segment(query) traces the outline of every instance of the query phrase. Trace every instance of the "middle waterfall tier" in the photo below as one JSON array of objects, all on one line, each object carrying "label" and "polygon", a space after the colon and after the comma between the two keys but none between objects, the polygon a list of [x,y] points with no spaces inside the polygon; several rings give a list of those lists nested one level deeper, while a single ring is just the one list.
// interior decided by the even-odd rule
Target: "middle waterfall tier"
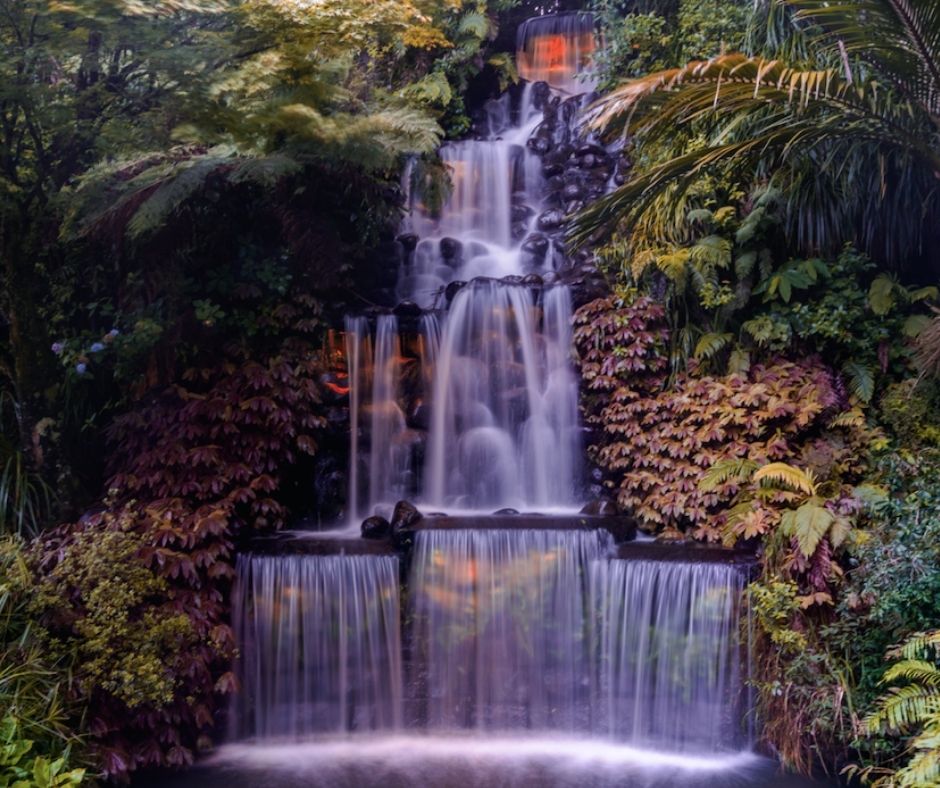
[{"label": "middle waterfall tier", "polygon": [[350,492],[351,519],[360,514],[359,500],[366,500],[369,513],[407,497],[436,508],[490,512],[500,508],[552,510],[577,510],[581,475],[581,448],[576,380],[571,364],[571,296],[564,285],[541,289],[491,280],[478,280],[461,289],[441,322],[435,313],[426,314],[417,327],[401,326],[394,315],[379,316],[374,336],[365,319],[347,321],[352,436],[350,478],[356,489]]}]

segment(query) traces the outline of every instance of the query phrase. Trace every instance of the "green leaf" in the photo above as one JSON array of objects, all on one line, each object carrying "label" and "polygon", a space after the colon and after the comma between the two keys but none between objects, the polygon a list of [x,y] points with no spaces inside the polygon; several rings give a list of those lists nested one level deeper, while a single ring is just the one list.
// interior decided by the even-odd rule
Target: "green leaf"
[{"label": "green leaf", "polygon": [[834,516],[827,508],[809,500],[796,510],[793,523],[795,536],[801,553],[808,558],[812,556],[821,540],[835,520]]},{"label": "green leaf", "polygon": [[757,251],[749,251],[737,256],[734,265],[736,274],[741,280],[752,272],[757,261]]},{"label": "green leaf", "polygon": [[906,337],[915,338],[930,324],[931,320],[927,315],[919,314],[907,316],[902,328],[902,332]]},{"label": "green leaf", "polygon": [[879,275],[872,283],[869,290],[868,299],[870,307],[875,314],[880,316],[884,316],[894,307],[895,301],[894,295],[895,285],[893,281],[885,275]]},{"label": "green leaf", "polygon": [[732,339],[733,335],[729,333],[719,333],[711,332],[705,334],[701,337],[696,345],[693,355],[695,359],[708,359],[712,358],[725,348]]},{"label": "green leaf", "polygon": [[851,393],[863,403],[869,403],[874,395],[874,374],[870,367],[855,361],[849,361],[842,365],[842,370],[847,377]]}]

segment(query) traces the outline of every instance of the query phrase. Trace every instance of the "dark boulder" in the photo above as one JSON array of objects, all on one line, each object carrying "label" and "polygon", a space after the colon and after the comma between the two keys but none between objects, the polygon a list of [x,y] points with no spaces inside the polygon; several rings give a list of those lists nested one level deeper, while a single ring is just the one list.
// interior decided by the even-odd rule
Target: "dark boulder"
[{"label": "dark boulder", "polygon": [[422,314],[422,310],[420,306],[414,302],[409,300],[405,300],[396,305],[393,311],[396,316],[401,317],[418,317]]},{"label": "dark boulder", "polygon": [[415,524],[422,519],[421,513],[414,505],[407,501],[402,500],[397,502],[394,508],[391,520],[391,526],[393,533],[412,529]]},{"label": "dark boulder", "polygon": [[494,515],[518,515],[520,512],[514,508],[506,507],[493,512]]},{"label": "dark boulder", "polygon": [[462,248],[461,241],[450,237],[446,237],[441,239],[439,246],[441,257],[446,260],[450,261],[459,259]]},{"label": "dark boulder", "polygon": [[521,284],[532,287],[540,287],[544,285],[543,279],[539,274],[531,273],[523,277]]},{"label": "dark boulder", "polygon": [[387,539],[391,534],[392,530],[389,521],[378,515],[367,517],[361,524],[361,536],[365,539]]},{"label": "dark boulder", "polygon": [[543,231],[548,231],[557,229],[563,225],[565,220],[564,212],[558,210],[549,210],[542,213],[537,219],[538,228]]},{"label": "dark boulder", "polygon": [[540,258],[544,257],[548,250],[549,244],[549,239],[542,234],[534,233],[528,237],[522,245],[522,251]]},{"label": "dark boulder", "polygon": [[447,284],[444,291],[446,301],[449,304],[460,290],[467,284],[465,281],[456,280]]},{"label": "dark boulder", "polygon": [[599,498],[591,501],[584,506],[579,513],[596,516],[614,516],[619,513],[616,504],[611,500],[604,498]]},{"label": "dark boulder", "polygon": [[415,234],[408,233],[400,235],[396,238],[406,252],[412,252],[416,247],[419,237]]}]

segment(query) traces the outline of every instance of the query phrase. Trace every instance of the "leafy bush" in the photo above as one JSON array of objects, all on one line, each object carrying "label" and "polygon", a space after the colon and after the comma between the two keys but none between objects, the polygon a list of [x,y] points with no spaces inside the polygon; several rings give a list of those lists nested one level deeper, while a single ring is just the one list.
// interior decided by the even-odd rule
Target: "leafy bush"
[{"label": "leafy bush", "polygon": [[[86,704],[91,751],[106,776],[121,777],[141,766],[181,766],[191,762],[196,749],[210,746],[208,735],[221,699],[235,687],[228,669],[234,646],[226,605],[236,538],[252,529],[274,529],[284,524],[288,511],[279,497],[283,475],[294,463],[316,451],[316,434],[325,422],[319,414],[319,362],[312,348],[300,340],[286,340],[277,352],[258,362],[234,347],[216,367],[189,370],[186,384],[177,385],[116,420],[110,435],[113,444],[111,494],[104,510],[44,537],[39,565],[46,580],[39,603],[56,649],[76,654],[75,675]],[[109,566],[115,553],[125,559],[121,567]]]},{"label": "leafy bush", "polygon": [[0,537],[0,710],[0,785],[45,786],[76,785],[83,780],[84,770],[70,768],[74,751],[82,742],[69,731],[70,714],[73,710],[69,700],[69,675],[60,662],[43,647],[40,630],[33,618],[30,607],[34,592],[35,578],[29,567],[23,544],[16,537]]}]

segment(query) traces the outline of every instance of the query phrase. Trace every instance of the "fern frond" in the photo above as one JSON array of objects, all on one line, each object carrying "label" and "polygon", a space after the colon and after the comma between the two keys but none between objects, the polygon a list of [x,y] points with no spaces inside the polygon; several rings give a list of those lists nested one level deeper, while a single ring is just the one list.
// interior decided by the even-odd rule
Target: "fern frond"
[{"label": "fern frond", "polygon": [[754,473],[753,480],[766,485],[773,485],[778,484],[790,489],[812,496],[816,494],[816,483],[812,471],[804,471],[791,465],[780,462],[766,464]]},{"label": "fern frond", "polygon": [[852,394],[860,401],[866,404],[870,402],[874,394],[874,375],[872,369],[865,365],[855,361],[849,361],[842,365],[842,370],[848,378],[849,387]]},{"label": "fern frond", "polygon": [[892,665],[885,673],[881,679],[881,683],[891,683],[900,679],[921,684],[926,687],[940,688],[940,670],[933,663],[920,659],[905,659]]},{"label": "fern frond", "polygon": [[728,459],[719,461],[710,467],[701,477],[698,483],[698,489],[703,492],[712,492],[729,482],[740,483],[747,481],[759,466],[757,462],[747,459]]},{"label": "fern frond", "polygon": [[705,334],[701,337],[696,345],[693,355],[695,359],[711,359],[719,353],[730,343],[733,338],[732,333],[720,333],[710,332]]}]

